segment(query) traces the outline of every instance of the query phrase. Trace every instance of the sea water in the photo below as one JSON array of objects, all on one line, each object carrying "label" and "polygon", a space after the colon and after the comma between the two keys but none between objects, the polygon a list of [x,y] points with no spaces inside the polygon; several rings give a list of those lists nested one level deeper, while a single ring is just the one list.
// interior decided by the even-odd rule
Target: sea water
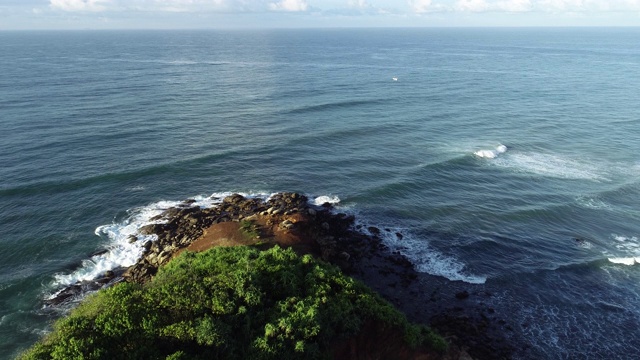
[{"label": "sea water", "polygon": [[510,319],[514,339],[525,339],[529,347],[517,347],[516,358],[575,359],[634,359],[640,357],[640,71],[640,29],[600,29],[574,28],[570,29],[409,29],[212,31],[0,32],[0,358],[11,358],[36,341],[64,311],[43,308],[43,301],[67,284],[97,276],[114,267],[131,265],[140,253],[140,241],[131,244],[129,236],[163,210],[189,197],[199,206],[211,206],[232,191],[265,198],[276,191],[298,191],[318,202],[330,201],[367,224],[385,227],[403,235],[385,238],[386,244],[408,256],[418,271],[491,290],[490,306]]}]

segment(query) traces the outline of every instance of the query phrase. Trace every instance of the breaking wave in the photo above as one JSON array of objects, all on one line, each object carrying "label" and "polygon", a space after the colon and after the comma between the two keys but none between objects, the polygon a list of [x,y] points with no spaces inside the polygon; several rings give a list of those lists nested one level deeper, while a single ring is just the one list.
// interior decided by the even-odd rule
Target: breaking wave
[{"label": "breaking wave", "polygon": [[[146,225],[164,223],[166,219],[156,219],[157,215],[172,207],[194,207],[209,208],[221,203],[225,196],[232,195],[231,191],[221,193],[215,193],[210,196],[198,196],[191,199],[195,202],[186,203],[182,201],[159,201],[143,207],[135,208],[129,211],[129,216],[121,222],[103,225],[96,228],[95,235],[107,240],[108,244],[106,251],[82,261],[81,266],[71,273],[54,275],[53,287],[57,289],[81,282],[98,279],[108,271],[120,268],[124,268],[134,265],[143,253],[143,245],[148,241],[154,241],[158,238],[154,235],[142,235],[139,230]],[[240,194],[246,197],[252,197],[269,198],[268,194]]]},{"label": "breaking wave", "polygon": [[615,254],[604,254],[609,256],[606,258],[612,263],[630,266],[637,264],[640,264],[640,241],[638,237],[634,236],[627,236],[612,234],[611,237],[615,241],[614,245],[617,250]]},{"label": "breaking wave", "polygon": [[363,229],[371,235],[380,237],[385,245],[389,246],[394,251],[398,251],[412,262],[416,271],[444,277],[452,281],[461,281],[473,284],[484,284],[487,279],[485,276],[470,274],[466,269],[466,265],[462,262],[454,257],[446,255],[431,247],[426,240],[415,235],[412,232],[402,228],[392,228],[386,227],[378,233],[371,233],[369,225],[361,224]]},{"label": "breaking wave", "polygon": [[499,155],[506,152],[508,148],[504,145],[500,144],[495,149],[491,150],[479,150],[475,152],[474,153],[475,156],[482,158],[488,158],[492,159],[497,157]]}]

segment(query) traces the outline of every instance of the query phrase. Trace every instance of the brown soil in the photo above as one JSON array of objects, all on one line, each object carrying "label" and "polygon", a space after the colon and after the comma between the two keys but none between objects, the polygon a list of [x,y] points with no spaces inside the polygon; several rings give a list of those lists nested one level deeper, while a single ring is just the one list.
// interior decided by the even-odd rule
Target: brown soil
[{"label": "brown soil", "polygon": [[[299,254],[317,254],[317,245],[305,230],[309,220],[303,215],[297,213],[286,216],[276,216],[270,215],[264,216],[258,215],[251,217],[251,222],[256,225],[259,237],[253,237],[241,230],[241,223],[236,221],[218,223],[211,226],[205,230],[202,236],[190,244],[186,249],[189,251],[203,251],[218,246],[262,245],[266,247],[276,245],[283,247],[291,247]],[[283,229],[278,225],[287,219],[294,224],[294,229]]]}]

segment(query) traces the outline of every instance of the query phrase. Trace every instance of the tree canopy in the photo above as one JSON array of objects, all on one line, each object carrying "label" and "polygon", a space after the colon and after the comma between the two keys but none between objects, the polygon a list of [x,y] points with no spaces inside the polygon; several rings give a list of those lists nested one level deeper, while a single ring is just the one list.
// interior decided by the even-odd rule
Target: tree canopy
[{"label": "tree canopy", "polygon": [[319,261],[308,255],[300,257],[291,250],[275,247],[265,251],[240,246],[236,247],[218,247],[199,253],[185,252],[160,269],[154,279],[146,284],[122,283],[100,291],[88,298],[68,315],[55,323],[52,332],[22,355],[22,359],[316,359],[331,358],[332,346],[357,334],[367,324],[373,323],[399,332],[406,343],[413,347],[425,347],[443,352],[447,345],[443,339],[425,327],[409,324],[405,317],[371,290],[355,280],[342,274],[338,268]]}]

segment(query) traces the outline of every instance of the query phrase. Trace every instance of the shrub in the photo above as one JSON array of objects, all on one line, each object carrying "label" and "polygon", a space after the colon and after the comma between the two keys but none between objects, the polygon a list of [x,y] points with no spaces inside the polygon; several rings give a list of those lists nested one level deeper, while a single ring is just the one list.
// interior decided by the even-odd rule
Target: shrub
[{"label": "shrub", "polygon": [[307,255],[299,257],[290,249],[284,250],[278,247],[263,251],[248,247],[220,247],[199,253],[185,252],[161,269],[152,281],[144,285],[122,283],[101,291],[90,297],[66,317],[55,323],[54,331],[22,355],[23,359],[278,359],[308,359],[329,358],[331,342],[343,340],[359,331],[365,322],[372,321],[387,324],[402,331],[407,342],[414,346],[425,345],[441,351],[447,347],[444,340],[426,328],[410,325],[404,316],[359,282],[345,276],[335,267],[320,262]]}]

